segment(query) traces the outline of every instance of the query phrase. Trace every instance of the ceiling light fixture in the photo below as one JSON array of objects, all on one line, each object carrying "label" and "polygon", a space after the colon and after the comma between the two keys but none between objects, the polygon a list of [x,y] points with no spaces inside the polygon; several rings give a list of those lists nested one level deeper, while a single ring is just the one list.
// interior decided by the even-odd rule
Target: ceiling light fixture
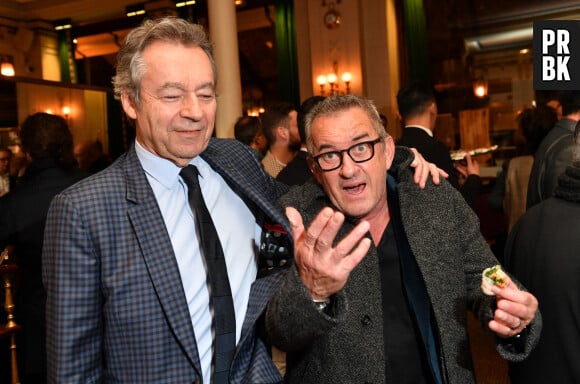
[{"label": "ceiling light fixture", "polygon": [[63,19],[57,20],[53,23],[54,27],[55,30],[58,31],[69,29],[73,28],[72,27],[72,23],[70,18],[65,18],[67,19]]},{"label": "ceiling light fixture", "polygon": [[132,17],[145,14],[146,12],[144,3],[137,3],[139,4],[135,4],[126,6],[125,10],[127,18],[128,17]]},{"label": "ceiling light fixture", "polygon": [[176,2],[176,7],[178,8],[188,6],[197,4],[195,0],[189,0],[187,1],[182,1]]},{"label": "ceiling light fixture", "polygon": [[519,29],[491,34],[472,37],[464,39],[465,49],[467,53],[501,48],[511,46],[531,45],[533,37],[533,27]]}]

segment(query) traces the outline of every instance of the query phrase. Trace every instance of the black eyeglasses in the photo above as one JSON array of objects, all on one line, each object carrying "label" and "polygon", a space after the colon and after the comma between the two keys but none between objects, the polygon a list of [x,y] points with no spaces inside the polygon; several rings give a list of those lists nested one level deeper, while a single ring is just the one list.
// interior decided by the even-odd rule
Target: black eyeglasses
[{"label": "black eyeglasses", "polygon": [[384,139],[380,137],[378,139],[358,143],[346,149],[338,151],[331,151],[322,153],[312,157],[319,168],[323,171],[331,171],[341,167],[343,160],[343,154],[347,153],[352,160],[356,163],[363,163],[373,158],[375,152],[374,149],[375,144],[380,142]]}]

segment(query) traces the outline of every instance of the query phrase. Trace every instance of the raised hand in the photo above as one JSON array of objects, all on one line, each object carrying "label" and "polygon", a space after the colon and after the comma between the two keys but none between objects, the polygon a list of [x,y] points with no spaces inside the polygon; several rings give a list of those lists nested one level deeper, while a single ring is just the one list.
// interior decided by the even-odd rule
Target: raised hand
[{"label": "raised hand", "polygon": [[351,232],[333,248],[333,242],[345,219],[342,213],[333,211],[330,207],[324,208],[315,218],[308,229],[304,228],[302,217],[296,209],[288,207],[285,212],[291,224],[295,245],[295,261],[300,277],[311,294],[313,300],[318,301],[325,300],[343,288],[346,283],[351,272],[365,256],[370,246],[371,239],[365,236],[369,229],[369,223],[365,221],[360,222]]}]

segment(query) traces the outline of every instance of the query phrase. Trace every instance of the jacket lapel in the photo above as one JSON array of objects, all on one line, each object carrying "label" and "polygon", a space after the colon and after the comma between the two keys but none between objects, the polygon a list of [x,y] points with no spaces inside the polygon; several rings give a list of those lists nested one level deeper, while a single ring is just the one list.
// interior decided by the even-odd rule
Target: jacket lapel
[{"label": "jacket lapel", "polygon": [[[269,221],[282,225],[286,231],[291,232],[288,222],[283,210],[276,201],[274,192],[269,192],[263,184],[265,179],[260,174],[260,164],[256,163],[256,168],[244,167],[245,163],[240,163],[240,158],[244,155],[228,152],[221,148],[219,141],[212,140],[202,156],[224,179],[232,188],[247,204],[251,203],[258,208],[262,216],[265,215]],[[264,310],[275,290],[280,286],[283,273],[274,273],[264,277],[256,279],[251,288],[247,312],[242,329],[241,344],[250,329],[255,323]]]},{"label": "jacket lapel", "polygon": [[140,246],[143,257],[163,311],[172,330],[200,377],[202,377],[202,373],[194,334],[177,263],[169,237],[166,234],[161,242],[152,239],[159,239],[159,233],[166,233],[165,225],[156,200],[133,148],[127,154],[126,170],[127,190],[127,199],[132,205],[128,211],[129,218],[134,228],[135,235]]},{"label": "jacket lapel", "polygon": [[[290,231],[289,225],[286,217],[283,211],[277,203],[274,194],[268,196],[264,185],[261,184],[262,178],[260,174],[260,165],[256,162],[256,168],[248,167],[244,167],[244,163],[240,161],[240,156],[235,153],[225,153],[219,146],[219,141],[212,140],[206,150],[202,153],[201,157],[208,162],[215,171],[219,173],[238,195],[245,201],[249,199],[265,214],[268,216],[269,220],[275,223],[281,224],[285,230]],[[252,157],[251,161],[256,161]]]}]

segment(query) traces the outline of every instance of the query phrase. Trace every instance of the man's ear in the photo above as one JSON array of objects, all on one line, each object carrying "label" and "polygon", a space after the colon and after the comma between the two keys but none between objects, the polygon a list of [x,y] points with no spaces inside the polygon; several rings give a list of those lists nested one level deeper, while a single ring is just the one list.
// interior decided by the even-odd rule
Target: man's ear
[{"label": "man's ear", "polygon": [[123,109],[129,118],[135,120],[137,116],[136,111],[136,107],[134,101],[130,98],[128,94],[124,92],[124,93],[121,94],[121,101]]},{"label": "man's ear", "polygon": [[312,157],[309,155],[307,158],[307,163],[310,170],[319,184],[321,183],[321,172],[322,172]]},{"label": "man's ear", "polygon": [[309,169],[313,174],[316,172],[317,168],[317,166],[312,156],[308,155],[307,158],[306,158]]},{"label": "man's ear", "polygon": [[384,147],[385,155],[387,170],[391,167],[394,157],[395,151],[395,146],[393,138],[391,136],[387,136],[384,140]]},{"label": "man's ear", "polygon": [[289,138],[290,134],[289,129],[286,128],[282,126],[278,126],[277,128],[276,126],[277,137],[278,137],[285,141],[289,141]]},{"label": "man's ear", "polygon": [[432,115],[433,114],[437,115],[438,111],[437,110],[437,106],[435,101],[433,101],[429,106],[429,111]]}]

